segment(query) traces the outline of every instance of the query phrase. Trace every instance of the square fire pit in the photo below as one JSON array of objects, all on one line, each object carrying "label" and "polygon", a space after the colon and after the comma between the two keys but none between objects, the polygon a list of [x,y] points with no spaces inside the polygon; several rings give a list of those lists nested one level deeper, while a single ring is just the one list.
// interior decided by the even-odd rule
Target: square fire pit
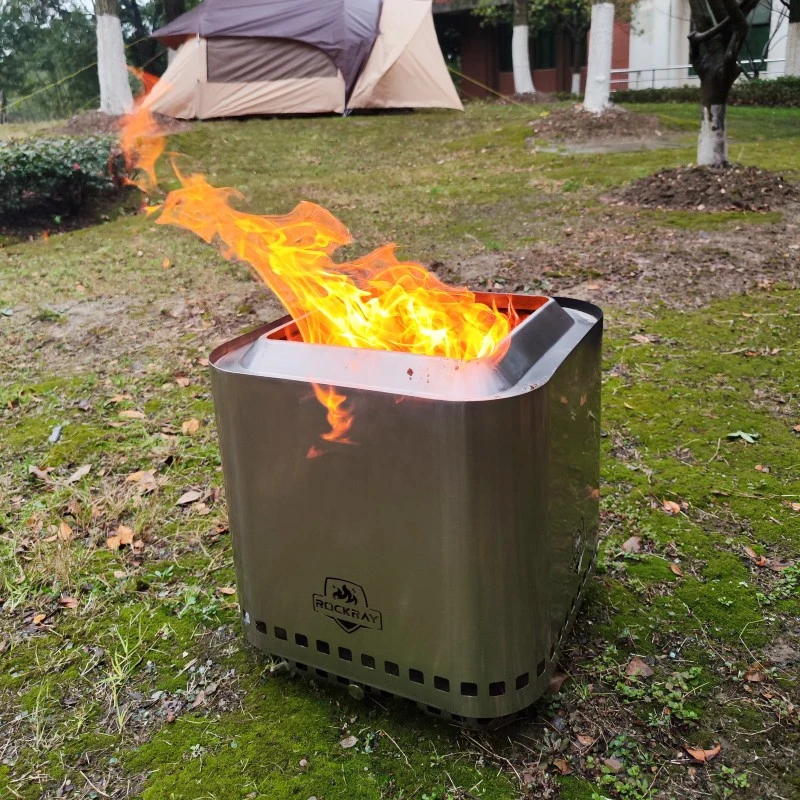
[{"label": "square fire pit", "polygon": [[[495,357],[465,362],[430,356],[303,343],[289,316],[217,347],[210,359],[243,625],[250,643],[287,660],[293,670],[366,692],[388,693],[413,700],[429,712],[467,724],[487,724],[526,708],[542,694],[575,616],[597,543],[599,496],[601,310],[583,301],[535,296],[478,294],[477,301],[502,307],[510,301],[521,318]],[[327,429],[326,410],[315,398],[312,384],[337,387],[354,419],[349,444],[323,444],[321,457],[307,458],[309,449]]]}]

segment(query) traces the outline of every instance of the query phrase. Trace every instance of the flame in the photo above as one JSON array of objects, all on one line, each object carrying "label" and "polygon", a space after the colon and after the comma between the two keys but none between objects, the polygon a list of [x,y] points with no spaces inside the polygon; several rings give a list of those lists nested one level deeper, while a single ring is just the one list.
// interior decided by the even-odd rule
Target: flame
[{"label": "flame", "polygon": [[[353,241],[346,227],[329,212],[311,202],[300,202],[291,213],[281,216],[260,216],[237,211],[230,202],[241,197],[235,189],[212,187],[202,174],[183,175],[173,162],[173,168],[182,185],[154,209],[161,212],[155,222],[188,229],[209,243],[219,239],[224,256],[249,262],[292,315],[304,341],[331,345],[396,351],[466,360],[500,355],[500,345],[519,319],[512,308],[506,313],[477,301],[474,293],[466,289],[449,287],[418,263],[398,261],[393,243],[385,245],[363,257],[343,264],[331,258],[337,249]],[[140,168],[147,178],[140,185],[155,187],[155,165],[165,146],[156,121],[140,97],[133,113],[125,120],[121,144],[130,165]],[[332,387],[313,386],[317,399],[326,409],[331,430],[321,438],[333,443],[351,443],[347,437],[354,417],[344,406],[346,398]],[[322,455],[318,448],[311,448],[307,457]]]}]

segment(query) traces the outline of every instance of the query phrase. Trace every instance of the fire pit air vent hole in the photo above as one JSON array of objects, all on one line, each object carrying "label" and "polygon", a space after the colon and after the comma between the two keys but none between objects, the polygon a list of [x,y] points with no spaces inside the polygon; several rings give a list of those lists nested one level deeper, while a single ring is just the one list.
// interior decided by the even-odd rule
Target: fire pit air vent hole
[{"label": "fire pit air vent hole", "polygon": [[361,662],[364,667],[371,669],[375,669],[376,662],[374,657],[366,654],[361,654]]},{"label": "fire pit air vent hole", "polygon": [[328,678],[328,672],[324,670],[317,668],[315,671],[316,675],[322,678]]},{"label": "fire pit air vent hole", "polygon": [[316,648],[318,652],[328,655],[330,654],[330,646],[328,642],[320,640],[316,640]]},{"label": "fire pit air vent hole", "polygon": [[419,670],[410,667],[409,672],[409,678],[412,682],[420,684],[424,684],[424,674]]},{"label": "fire pit air vent hole", "polygon": [[516,678],[516,682],[515,685],[517,690],[523,689],[529,685],[529,674],[526,672]]},{"label": "fire pit air vent hole", "polygon": [[449,679],[438,676],[434,676],[434,687],[438,690],[445,692],[449,692],[450,688]]},{"label": "fire pit air vent hole", "polygon": [[285,629],[276,626],[275,631],[275,637],[280,640],[287,641],[287,633]]},{"label": "fire pit air vent hole", "polygon": [[501,696],[505,694],[505,681],[500,681],[498,682],[494,682],[489,684],[489,696]]},{"label": "fire pit air vent hole", "polygon": [[299,646],[304,647],[308,647],[308,637],[302,634],[296,633],[294,639],[295,637],[295,643]]},{"label": "fire pit air vent hole", "polygon": [[546,669],[546,660],[541,660],[537,666],[537,678],[541,677],[544,673]]},{"label": "fire pit air vent hole", "polygon": [[267,627],[265,622],[257,619],[256,624],[256,628],[258,632],[265,634],[267,633]]},{"label": "fire pit air vent hole", "polygon": [[478,687],[476,683],[466,682],[461,682],[461,695],[466,696],[474,697],[478,695]]},{"label": "fire pit air vent hole", "polygon": [[340,659],[345,661],[352,662],[352,653],[350,649],[343,647],[338,647],[338,654]]},{"label": "fire pit air vent hole", "polygon": [[387,674],[394,676],[400,676],[399,667],[395,662],[385,661],[384,667]]}]

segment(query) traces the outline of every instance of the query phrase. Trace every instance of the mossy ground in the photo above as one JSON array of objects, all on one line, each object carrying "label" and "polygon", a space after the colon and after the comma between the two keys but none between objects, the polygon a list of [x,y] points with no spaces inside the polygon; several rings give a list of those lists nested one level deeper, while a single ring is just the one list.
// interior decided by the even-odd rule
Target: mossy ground
[{"label": "mossy ground", "polygon": [[[279,311],[243,267],[224,261],[203,244],[137,214],[69,234],[0,248],[0,311],[0,387],[0,797],[271,798],[535,798],[792,797],[800,792],[796,682],[799,667],[800,503],[800,305],[797,210],[772,214],[658,214],[604,206],[598,199],[605,188],[690,159],[696,109],[684,105],[642,108],[687,132],[686,148],[594,156],[532,155],[525,142],[531,110],[475,103],[464,115],[431,113],[340,119],[248,121],[199,125],[170,144],[216,183],[239,186],[247,208],[279,214],[305,198],[325,204],[352,227],[359,251],[395,237],[407,253],[476,285],[553,292],[576,285],[600,298],[607,310],[603,399],[603,538],[598,570],[560,669],[570,678],[522,721],[491,735],[467,734],[400,706],[356,702],[337,692],[293,679],[246,645],[238,627],[231,551],[205,358],[210,345]],[[796,111],[733,108],[731,154],[747,163],[800,175]],[[133,531],[135,544],[112,552],[104,541],[122,525]],[[691,761],[682,746],[722,747],[708,765]],[[654,670],[648,678],[627,675],[634,656]],[[175,503],[189,489],[202,496],[187,507]],[[348,734],[359,740],[351,749],[338,744]],[[759,434],[751,443],[730,433]]]}]

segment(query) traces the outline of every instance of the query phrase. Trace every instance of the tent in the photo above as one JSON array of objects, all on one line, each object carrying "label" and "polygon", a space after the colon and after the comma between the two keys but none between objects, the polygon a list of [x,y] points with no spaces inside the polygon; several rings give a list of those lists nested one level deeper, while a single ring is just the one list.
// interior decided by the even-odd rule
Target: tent
[{"label": "tent", "polygon": [[185,119],[222,117],[257,114],[343,113],[348,109],[430,107],[464,109],[444,63],[434,27],[430,0],[206,0],[152,35],[178,52],[146,101],[151,111]]}]

